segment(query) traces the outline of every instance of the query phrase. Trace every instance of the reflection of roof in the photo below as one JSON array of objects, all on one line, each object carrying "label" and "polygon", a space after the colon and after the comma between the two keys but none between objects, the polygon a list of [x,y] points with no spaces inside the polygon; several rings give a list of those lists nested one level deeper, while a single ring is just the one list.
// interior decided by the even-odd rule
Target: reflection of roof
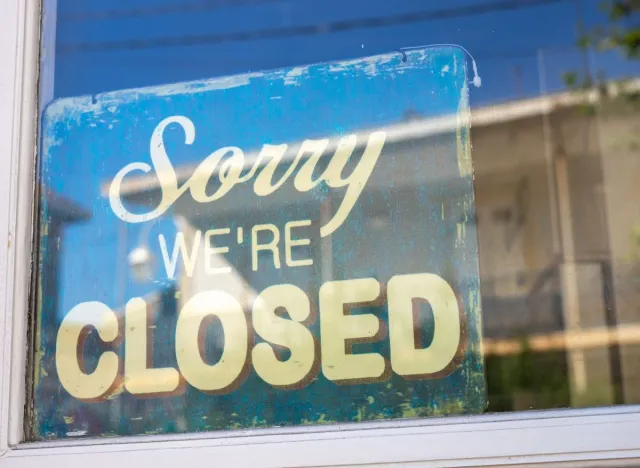
[{"label": "reflection of roof", "polygon": [[91,213],[82,208],[74,202],[50,190],[43,188],[43,196],[46,200],[48,209],[52,216],[56,221],[67,222],[86,221],[91,218]]},{"label": "reflection of roof", "polygon": [[525,339],[530,350],[534,352],[542,352],[599,349],[605,348],[615,344],[619,346],[631,346],[640,344],[640,326],[635,324],[626,324],[615,327],[597,327],[575,330],[561,330],[550,333],[540,334],[536,333],[528,335],[520,339],[494,339],[484,338],[483,343],[483,351],[485,356],[501,356],[517,354],[523,352]]},{"label": "reflection of roof", "polygon": [[[473,109],[471,113],[471,123],[473,127],[483,127],[547,114],[566,108],[574,107],[586,102],[593,103],[600,101],[600,90],[593,89],[585,92],[566,91],[527,99],[510,101],[505,103]],[[414,140],[453,131],[460,125],[462,116],[453,114],[413,120],[377,128],[365,129],[358,132],[358,144],[363,146],[367,140],[365,136],[376,131],[385,131],[387,143]],[[120,194],[126,197],[153,190],[159,189],[157,177],[153,173],[122,180]],[[623,86],[612,82],[607,90],[611,95],[640,90],[640,78],[629,82]],[[189,179],[199,164],[186,164],[174,169],[179,183]],[[245,168],[252,167],[258,158],[259,150],[246,152],[244,163]],[[102,185],[102,195],[108,196],[110,181]],[[297,147],[303,142],[292,142],[289,147]],[[293,157],[293,153],[289,152],[282,160],[286,160],[288,156]]]}]

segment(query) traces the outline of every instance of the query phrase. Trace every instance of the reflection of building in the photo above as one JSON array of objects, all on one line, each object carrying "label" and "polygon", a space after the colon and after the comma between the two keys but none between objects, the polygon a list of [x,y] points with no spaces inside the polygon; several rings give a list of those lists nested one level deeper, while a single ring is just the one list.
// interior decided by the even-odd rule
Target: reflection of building
[{"label": "reflection of building", "polygon": [[640,341],[638,310],[631,307],[638,300],[623,299],[631,294],[633,278],[628,269],[632,228],[640,219],[636,204],[628,200],[640,177],[637,157],[632,157],[635,119],[608,100],[598,100],[595,92],[587,96],[566,93],[479,110],[475,114],[473,136],[478,216],[478,226],[486,335],[490,337],[536,335],[538,350],[566,349],[571,401],[574,406],[639,401],[637,367],[632,351]]},{"label": "reflection of building", "polygon": [[[640,162],[631,156],[632,146],[620,148],[628,136],[634,137],[633,118],[613,113],[601,114],[606,109],[598,103],[598,114],[588,102],[598,97],[566,93],[476,109],[472,114],[472,138],[485,331],[489,352],[501,355],[516,353],[520,348],[514,338],[535,336],[530,345],[534,351],[561,350],[551,358],[560,362],[560,372],[568,374],[570,404],[574,405],[640,402],[640,376],[635,376],[633,346],[640,346],[640,336],[632,326],[640,321],[637,306],[640,295],[632,286],[630,234],[635,223],[640,221],[640,204],[629,202],[629,196],[640,183]],[[393,155],[384,152],[378,165],[393,164],[393,170],[405,175],[403,184],[430,184],[430,177],[446,178],[447,174],[417,173],[399,157],[405,152],[422,152],[427,159],[442,150],[441,134],[455,130],[456,118],[449,116],[403,122],[386,127],[387,139],[395,142]],[[197,230],[234,226],[240,216],[262,223],[284,210],[293,210],[293,192],[281,191],[272,204],[252,213],[246,212],[247,194],[240,189],[232,196],[216,202],[215,212],[183,196],[173,207],[182,220],[182,229],[190,246]],[[369,197],[359,199],[372,225],[383,229],[386,222],[382,196],[375,197],[387,187],[383,169],[374,173],[367,186]],[[179,278],[183,300],[220,284],[221,278],[207,275],[206,257],[199,255],[192,275]],[[154,177],[125,181],[122,192],[133,202],[156,206],[160,198]],[[234,258],[234,275],[226,278],[228,288],[236,288],[249,302],[260,279],[253,279],[249,258]],[[410,263],[419,260],[399,251],[381,251],[363,239],[356,256],[378,257],[378,273],[383,272],[389,261]],[[317,273],[330,280],[338,258],[326,254],[333,251],[326,238],[311,240],[319,251],[309,253],[320,264]],[[322,221],[326,206],[309,206],[307,211]],[[185,180],[194,168],[184,166],[177,174]],[[398,206],[402,204],[403,186],[395,186]],[[443,193],[441,199],[455,198],[455,193]],[[618,331],[609,331],[620,323],[626,326]],[[296,193],[296,206],[303,202]]]}]

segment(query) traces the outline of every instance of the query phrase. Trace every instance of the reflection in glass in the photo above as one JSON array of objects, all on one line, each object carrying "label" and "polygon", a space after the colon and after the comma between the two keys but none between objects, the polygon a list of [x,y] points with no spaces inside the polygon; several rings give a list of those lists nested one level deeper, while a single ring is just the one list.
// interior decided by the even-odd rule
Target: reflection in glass
[{"label": "reflection in glass", "polygon": [[[398,180],[374,176],[352,214],[367,234],[348,244],[321,235],[318,228],[330,221],[342,197],[301,199],[283,191],[278,201],[249,213],[244,207],[251,187],[234,187],[235,194],[212,210],[183,198],[157,220],[137,226],[111,219],[107,197],[111,179],[125,163],[146,159],[148,147],[127,145],[124,131],[122,151],[98,160],[99,145],[73,149],[47,164],[44,193],[50,209],[40,271],[43,323],[40,358],[46,373],[55,374],[48,359],[60,321],[76,304],[91,298],[105,302],[123,317],[129,298],[143,297],[149,313],[139,321],[153,329],[152,359],[155,367],[177,367],[174,332],[179,314],[190,299],[215,288],[231,292],[243,310],[250,310],[258,294],[270,285],[292,281],[276,264],[274,251],[229,248],[250,242],[253,224],[270,224],[286,211],[292,219],[310,219],[311,225],[292,228],[293,238],[310,241],[278,252],[278,262],[314,262],[297,268],[293,280],[303,292],[340,277],[340,271],[386,283],[400,265],[404,271],[423,271],[411,219],[446,216],[451,223],[468,219],[466,238],[478,237],[478,254],[467,261],[480,263],[484,362],[489,412],[640,403],[640,343],[638,266],[640,209],[635,195],[640,182],[638,131],[638,64],[614,54],[577,49],[575,31],[608,24],[594,2],[582,1],[579,17],[570,1],[503,9],[489,1],[478,14],[461,2],[441,5],[369,3],[365,14],[359,2],[330,2],[322,8],[308,1],[221,3],[156,3],[140,0],[133,7],[127,2],[78,4],[59,2],[55,53],[55,97],[93,96],[98,103],[105,92],[335,60],[346,60],[424,44],[459,43],[471,50],[482,73],[482,87],[470,89],[475,210],[467,211],[455,187],[447,190],[444,172],[417,169],[410,155],[435,155],[450,143],[451,132],[426,80],[386,87],[376,105],[335,110],[352,97],[375,95],[366,86],[310,92],[299,106],[322,110],[306,117],[307,129],[277,109],[282,95],[271,90],[263,113],[249,94],[231,104],[217,103],[216,147],[239,144],[249,155],[263,144],[257,127],[239,125],[245,113],[262,122],[282,122],[270,129],[271,143],[295,145],[306,139],[382,129],[394,137],[394,159],[380,158],[381,166],[393,164]],[[44,432],[33,437],[68,437],[104,433],[178,432],[215,429],[215,420],[231,415],[241,427],[245,414],[229,408],[230,397],[222,397],[195,417],[192,409],[206,407],[206,395],[194,391],[153,401],[121,395],[105,404],[75,407],[59,388],[48,388],[45,378],[40,389],[49,403],[38,419],[51,421]],[[122,186],[124,202],[138,214],[159,205],[160,191],[142,176]],[[262,408],[264,419],[295,417],[303,421],[310,407],[308,396],[289,406],[284,393]],[[223,324],[215,320],[205,326],[203,360],[213,364],[222,358]],[[399,408],[407,399],[391,391],[378,401],[381,417],[426,415]],[[201,147],[174,165],[183,184],[211,148]],[[198,243],[188,266],[176,261],[173,276],[166,273],[179,232],[187,250]],[[431,340],[432,311],[423,306],[415,339],[427,347]],[[473,265],[455,264],[441,269],[462,283]],[[429,247],[439,255],[447,236],[429,231]],[[441,213],[423,213],[424,196],[443,207]],[[413,183],[444,189],[418,194],[404,186]],[[159,116],[151,112],[129,131],[137,132]],[[355,353],[372,352],[374,343],[354,343]],[[95,331],[86,335],[86,346],[102,346]],[[276,232],[266,229],[256,234],[265,246]],[[183,134],[174,128],[168,142],[174,150]],[[331,127],[329,115],[349,115],[342,124]],[[87,373],[97,366],[95,355],[85,356]],[[291,350],[281,346],[275,357],[286,362]],[[288,415],[274,415],[278,407],[287,407]],[[244,385],[255,385],[255,374]],[[359,407],[369,407],[364,395]],[[391,228],[396,242],[388,243]],[[285,236],[282,222],[277,235]]]}]

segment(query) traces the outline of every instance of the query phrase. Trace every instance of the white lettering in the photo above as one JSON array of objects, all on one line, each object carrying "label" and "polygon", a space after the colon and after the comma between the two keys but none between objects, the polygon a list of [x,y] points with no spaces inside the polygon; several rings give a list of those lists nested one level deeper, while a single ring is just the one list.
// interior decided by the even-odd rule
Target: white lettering
[{"label": "white lettering", "polygon": [[[332,189],[345,188],[344,199],[333,216],[320,230],[321,237],[328,236],[342,225],[350,213],[371,176],[384,145],[386,137],[386,132],[375,132],[370,134],[362,156],[349,175],[345,177],[343,173],[353,154],[357,141],[356,135],[350,135],[341,139],[324,172],[318,178],[313,179],[314,171],[329,145],[329,140],[305,140],[284,174],[275,182],[274,178],[277,170],[284,158],[288,145],[264,145],[251,169],[244,176],[240,175],[245,166],[245,157],[241,149],[236,147],[225,147],[213,152],[201,162],[189,179],[181,186],[165,149],[163,135],[168,125],[177,124],[185,131],[185,145],[192,145],[195,139],[195,127],[191,120],[183,116],[172,116],[162,121],[153,132],[150,142],[151,165],[141,162],[134,162],[127,165],[116,174],[110,186],[109,197],[111,208],[116,216],[126,222],[139,223],[150,221],[164,214],[182,194],[189,190],[194,202],[207,203],[221,199],[236,185],[254,179],[253,189],[256,196],[268,196],[275,192],[292,176],[306,153],[311,153],[300,167],[293,180],[296,191],[307,192],[324,181]],[[160,203],[156,208],[146,213],[136,214],[127,210],[122,202],[121,191],[124,178],[137,170],[148,174],[153,168],[162,192]],[[213,175],[217,174],[219,186],[212,194],[207,194],[206,190]]]},{"label": "white lettering", "polygon": [[159,242],[168,279],[174,279],[178,260],[179,253],[181,253],[184,260],[185,272],[188,277],[192,277],[196,262],[197,252],[201,241],[202,233],[198,229],[195,233],[192,245],[191,253],[189,256],[183,232],[177,232],[174,246],[170,260],[168,254],[166,241],[164,235],[160,234],[159,237]]}]

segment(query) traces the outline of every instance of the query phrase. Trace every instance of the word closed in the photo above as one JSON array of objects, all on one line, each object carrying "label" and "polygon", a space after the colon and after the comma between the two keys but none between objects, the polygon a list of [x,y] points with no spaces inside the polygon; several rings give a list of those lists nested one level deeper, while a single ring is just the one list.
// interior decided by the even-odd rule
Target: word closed
[{"label": "word closed", "polygon": [[[464,348],[464,311],[452,287],[440,276],[425,273],[393,276],[385,289],[375,278],[327,282],[320,287],[318,300],[320,340],[316,339],[308,326],[316,321],[310,300],[305,292],[291,284],[274,285],[263,290],[255,300],[249,317],[238,301],[226,292],[214,290],[199,293],[185,302],[178,317],[175,332],[175,354],[178,368],[154,368],[151,364],[152,329],[145,300],[136,297],[127,303],[123,325],[116,313],[101,302],[85,302],[75,306],[65,317],[57,335],[56,360],[57,372],[62,385],[73,397],[85,401],[102,401],[125,389],[132,394],[140,396],[172,395],[184,392],[186,382],[205,393],[229,393],[238,387],[253,367],[258,376],[271,386],[284,389],[302,388],[310,383],[321,369],[326,378],[338,384],[354,384],[385,381],[393,372],[409,380],[449,376],[461,361]],[[224,334],[220,358],[214,363],[205,358],[206,331],[213,320],[217,320]],[[425,302],[430,305],[434,324],[433,340],[424,348],[417,337],[422,327],[417,308]],[[86,338],[93,329],[107,348],[101,346],[95,368],[89,373],[83,360]],[[376,352],[354,353],[352,346],[357,343],[380,341],[388,335],[390,360]],[[382,304],[386,301],[388,308],[388,325],[372,313],[349,313],[352,308]],[[124,360],[115,350],[124,338]],[[283,347],[289,350],[289,357],[283,360],[280,353]],[[256,334],[263,340],[254,344]]]}]

